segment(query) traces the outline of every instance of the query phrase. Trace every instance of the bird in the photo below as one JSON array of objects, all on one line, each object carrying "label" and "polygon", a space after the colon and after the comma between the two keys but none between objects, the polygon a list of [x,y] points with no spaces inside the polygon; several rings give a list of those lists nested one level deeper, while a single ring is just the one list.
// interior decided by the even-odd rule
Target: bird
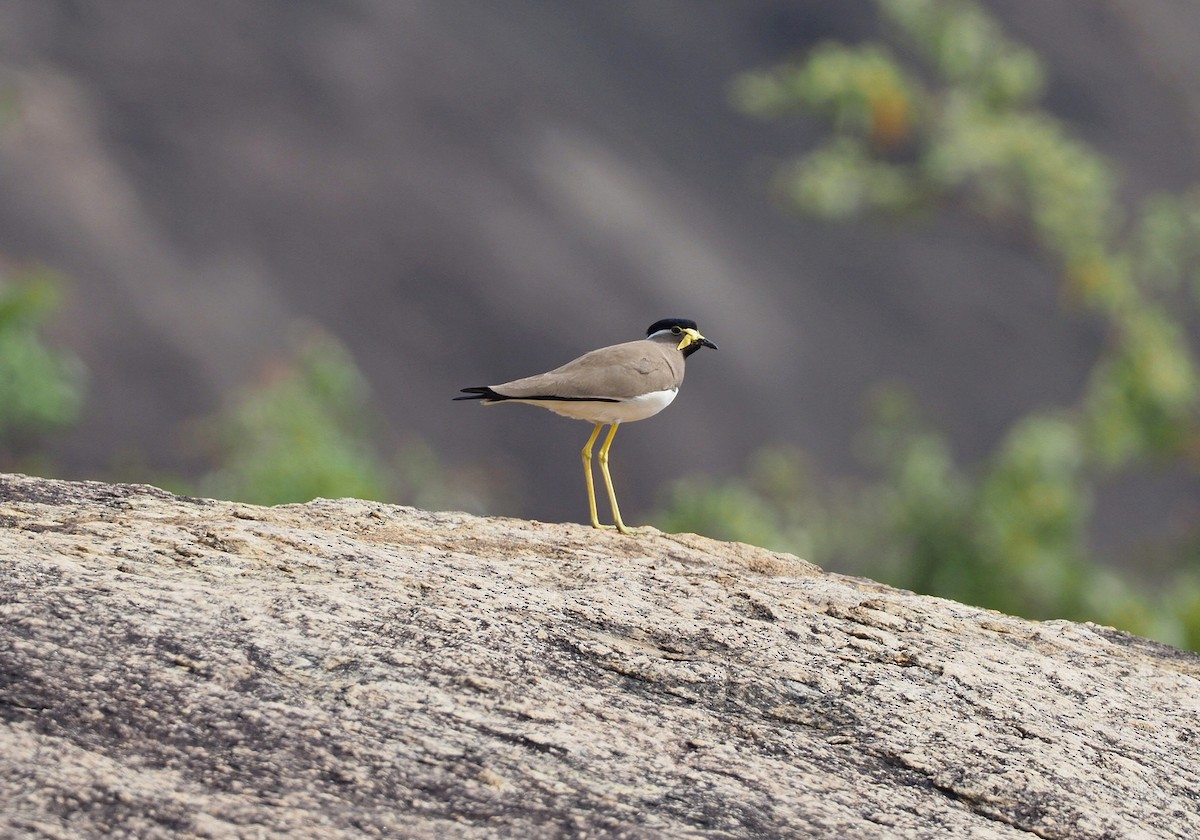
[{"label": "bird", "polygon": [[[506,402],[539,406],[565,417],[592,422],[594,426],[582,450],[591,524],[595,529],[614,528],[623,535],[634,532],[623,522],[608,466],[610,449],[619,425],[645,419],[657,414],[674,401],[684,377],[685,360],[702,347],[717,349],[717,345],[702,335],[693,319],[669,318],[650,324],[645,338],[595,349],[553,370],[495,385],[464,388],[455,400],[479,400],[484,406]],[[592,450],[605,425],[611,426],[598,455],[615,525],[602,525],[599,520],[592,471]]]}]

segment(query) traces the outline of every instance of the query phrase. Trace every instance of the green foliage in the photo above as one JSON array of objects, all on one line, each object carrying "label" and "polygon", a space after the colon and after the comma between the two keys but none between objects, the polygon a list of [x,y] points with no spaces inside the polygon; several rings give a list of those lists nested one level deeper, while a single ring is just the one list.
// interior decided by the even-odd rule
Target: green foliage
[{"label": "green foliage", "polygon": [[752,458],[745,478],[720,483],[703,476],[694,476],[669,485],[667,505],[657,518],[660,527],[668,531],[705,533],[718,539],[733,540],[808,554],[827,543],[819,528],[832,519],[816,514],[822,501],[814,491],[815,484],[807,458],[797,449],[777,446],[763,449]]},{"label": "green foliage", "polygon": [[430,509],[453,507],[476,511],[486,509],[496,485],[487,475],[448,468],[429,445],[418,439],[409,439],[389,454],[380,443],[380,423],[376,420],[369,386],[346,348],[323,331],[311,329],[299,334],[288,360],[272,366],[263,380],[245,390],[226,411],[200,425],[218,466],[193,488],[174,482],[178,490],[262,504],[301,502],[320,497],[332,498],[349,497],[413,504]]},{"label": "green foliage", "polygon": [[[779,169],[779,187],[794,207],[820,218],[838,222],[868,213],[969,207],[981,217],[1029,231],[1030,244],[1061,272],[1066,299],[1107,320],[1111,339],[1092,370],[1077,405],[1031,412],[1013,425],[993,454],[970,470],[958,467],[944,438],[921,423],[911,402],[891,391],[879,400],[863,447],[878,482],[822,493],[802,458],[765,450],[744,479],[717,483],[695,479],[672,489],[665,521],[788,549],[911,588],[1036,617],[1090,618],[1200,649],[1200,570],[1195,549],[1175,545],[1174,579],[1158,590],[1125,582],[1115,571],[1092,563],[1086,537],[1093,496],[1106,479],[1146,463],[1181,463],[1193,470],[1200,442],[1200,382],[1183,322],[1200,298],[1200,190],[1151,197],[1133,208],[1119,202],[1117,169],[1037,104],[1046,75],[1036,54],[1009,38],[974,0],[877,0],[881,20],[896,46],[823,44],[798,61],[739,79],[732,92],[738,106],[769,118],[793,112],[827,120],[830,134],[820,145]],[[762,482],[764,457],[786,476]]]},{"label": "green foliage", "polygon": [[949,83],[969,91],[981,100],[996,107],[1022,106],[1031,103],[1039,97],[1044,85],[1044,72],[1040,61],[1032,51],[1008,39],[996,22],[979,6],[971,2],[946,2],[942,0],[881,0],[879,7],[884,19],[902,33],[907,44],[915,46],[926,56],[936,74]]},{"label": "green foliage", "polygon": [[46,344],[41,334],[42,327],[58,306],[57,279],[47,270],[27,271],[13,279],[0,276],[0,448],[72,423],[78,415],[82,401],[83,368],[75,358]]},{"label": "green foliage", "polygon": [[381,459],[371,444],[367,418],[368,388],[346,351],[326,335],[314,332],[305,336],[296,348],[295,359],[270,371],[267,380],[243,395],[238,404],[211,424],[211,432],[220,447],[220,467],[201,482],[202,493],[261,504],[275,504],[324,497],[351,496],[368,499],[384,499],[390,496],[389,480]]}]

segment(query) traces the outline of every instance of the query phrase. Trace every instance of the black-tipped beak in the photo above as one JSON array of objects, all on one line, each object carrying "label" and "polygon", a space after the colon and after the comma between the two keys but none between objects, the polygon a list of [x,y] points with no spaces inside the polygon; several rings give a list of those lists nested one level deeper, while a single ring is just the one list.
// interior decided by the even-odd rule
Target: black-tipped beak
[{"label": "black-tipped beak", "polygon": [[720,348],[713,342],[706,338],[701,338],[698,342],[701,346],[705,346],[715,350]]}]

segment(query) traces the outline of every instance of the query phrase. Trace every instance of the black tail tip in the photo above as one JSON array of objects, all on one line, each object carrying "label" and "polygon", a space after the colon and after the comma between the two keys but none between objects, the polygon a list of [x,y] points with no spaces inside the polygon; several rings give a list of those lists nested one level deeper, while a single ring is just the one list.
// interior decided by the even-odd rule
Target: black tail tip
[{"label": "black tail tip", "polygon": [[495,393],[490,387],[484,386],[460,389],[463,396],[454,397],[453,400],[472,400],[501,399],[500,395]]}]

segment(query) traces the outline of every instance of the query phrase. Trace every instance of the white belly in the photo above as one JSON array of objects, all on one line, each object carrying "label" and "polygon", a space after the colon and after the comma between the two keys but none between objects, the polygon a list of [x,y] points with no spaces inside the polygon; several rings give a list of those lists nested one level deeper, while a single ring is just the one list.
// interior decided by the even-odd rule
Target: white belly
[{"label": "white belly", "polygon": [[[569,418],[609,424],[631,422],[648,418],[658,413],[672,402],[677,393],[677,389],[653,392],[619,402],[559,401],[529,401],[529,403],[549,409],[555,413]],[[526,402],[523,400],[511,399],[506,402]]]}]

